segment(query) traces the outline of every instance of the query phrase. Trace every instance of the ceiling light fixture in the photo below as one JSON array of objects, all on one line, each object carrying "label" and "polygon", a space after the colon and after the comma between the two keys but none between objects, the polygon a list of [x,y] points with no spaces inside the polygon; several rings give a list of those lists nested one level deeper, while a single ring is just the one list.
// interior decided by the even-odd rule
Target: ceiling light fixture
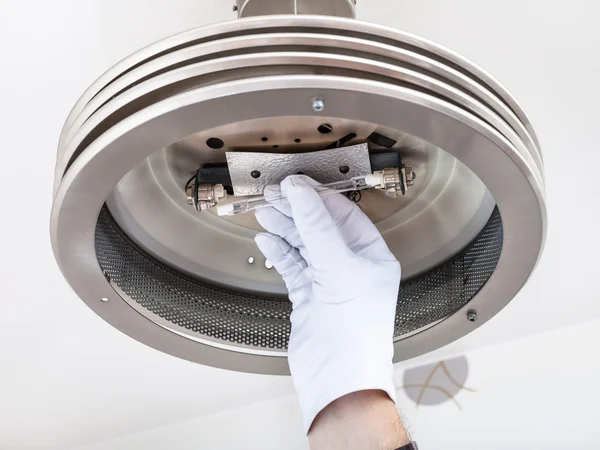
[{"label": "ceiling light fixture", "polygon": [[[349,179],[389,165],[389,157],[395,157],[393,190],[355,191],[351,196],[376,224],[404,269],[396,316],[395,336],[396,362],[430,351],[465,335],[491,318],[514,297],[533,271],[543,246],[546,226],[542,153],[529,119],[514,97],[495,79],[462,56],[422,38],[390,28],[354,20],[355,4],[349,0],[239,0],[235,9],[241,19],[184,32],[151,45],[126,58],[100,77],[81,97],[66,120],[58,149],[51,231],[55,255],[63,273],[77,294],[102,318],[130,336],[157,349],[199,363],[236,370],[263,373],[288,373],[286,354],[291,306],[280,278],[252,241],[259,227],[252,213],[219,217],[214,204],[239,199],[273,179],[273,173],[318,173],[327,182]],[[289,159],[280,154],[307,153],[301,158]]]}]

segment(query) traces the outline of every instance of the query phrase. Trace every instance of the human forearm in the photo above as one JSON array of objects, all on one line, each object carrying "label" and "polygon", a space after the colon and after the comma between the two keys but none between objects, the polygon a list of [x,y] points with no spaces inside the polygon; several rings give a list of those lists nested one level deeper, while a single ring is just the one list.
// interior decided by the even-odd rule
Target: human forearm
[{"label": "human forearm", "polygon": [[311,450],[350,450],[354,449],[367,450],[394,450],[410,443],[409,439],[398,412],[394,403],[383,390],[369,390],[352,393],[338,399],[331,403],[317,415],[308,434]]}]

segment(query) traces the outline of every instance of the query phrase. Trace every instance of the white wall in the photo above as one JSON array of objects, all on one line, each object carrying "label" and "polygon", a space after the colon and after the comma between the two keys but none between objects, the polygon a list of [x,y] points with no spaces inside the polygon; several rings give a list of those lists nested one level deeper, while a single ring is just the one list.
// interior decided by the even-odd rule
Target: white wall
[{"label": "white wall", "polygon": [[[451,402],[436,406],[417,406],[399,389],[398,394],[402,412],[409,419],[411,430],[423,450],[493,450],[518,449],[562,450],[566,449],[591,450],[600,448],[600,431],[598,427],[600,396],[600,366],[598,334],[599,322],[593,322],[584,326],[567,328],[467,353],[471,373],[465,385],[478,392],[461,391],[456,397],[463,410]],[[187,450],[210,449],[280,449],[299,450],[309,448],[302,432],[300,413],[294,395],[239,408],[119,438],[77,448],[72,450],[161,450],[168,449]],[[397,366],[395,383],[401,387],[403,369]]]}]

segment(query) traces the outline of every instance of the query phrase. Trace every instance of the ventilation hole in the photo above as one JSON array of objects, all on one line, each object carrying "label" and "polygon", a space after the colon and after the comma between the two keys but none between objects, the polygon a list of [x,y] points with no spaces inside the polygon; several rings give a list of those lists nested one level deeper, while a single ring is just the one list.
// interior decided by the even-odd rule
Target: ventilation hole
[{"label": "ventilation hole", "polygon": [[224,142],[221,139],[217,138],[209,138],[206,142],[207,146],[213,149],[219,149],[223,147],[224,146]]},{"label": "ventilation hole", "polygon": [[273,145],[273,148],[277,149],[278,147],[279,149],[279,145]]},{"label": "ventilation hole", "polygon": [[301,142],[301,139],[300,138],[296,138],[294,141],[294,142],[299,143]]},{"label": "ventilation hole", "polygon": [[264,142],[267,142],[268,141],[268,137],[263,137],[260,139]]},{"label": "ventilation hole", "polygon": [[348,166],[344,165],[343,165],[339,167],[339,169],[340,173],[345,174],[347,174],[349,171],[350,170]]},{"label": "ventilation hole", "polygon": [[318,128],[319,133],[326,134],[332,133],[333,129],[332,125],[325,123],[327,124],[321,124]]},{"label": "ventilation hole", "polygon": [[255,170],[251,172],[251,177],[256,179],[260,177],[261,176],[261,172]]}]

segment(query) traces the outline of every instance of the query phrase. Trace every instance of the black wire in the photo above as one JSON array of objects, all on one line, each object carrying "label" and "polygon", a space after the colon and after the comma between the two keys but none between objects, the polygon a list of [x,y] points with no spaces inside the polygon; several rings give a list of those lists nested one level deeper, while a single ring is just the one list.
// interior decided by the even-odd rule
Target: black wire
[{"label": "black wire", "polygon": [[185,186],[185,189],[183,190],[187,191],[188,188],[190,183],[197,177],[197,173],[193,175],[187,182]]},{"label": "black wire", "polygon": [[346,197],[350,200],[356,203],[357,203],[361,200],[362,196],[361,192],[359,191],[350,191],[345,193]]}]

